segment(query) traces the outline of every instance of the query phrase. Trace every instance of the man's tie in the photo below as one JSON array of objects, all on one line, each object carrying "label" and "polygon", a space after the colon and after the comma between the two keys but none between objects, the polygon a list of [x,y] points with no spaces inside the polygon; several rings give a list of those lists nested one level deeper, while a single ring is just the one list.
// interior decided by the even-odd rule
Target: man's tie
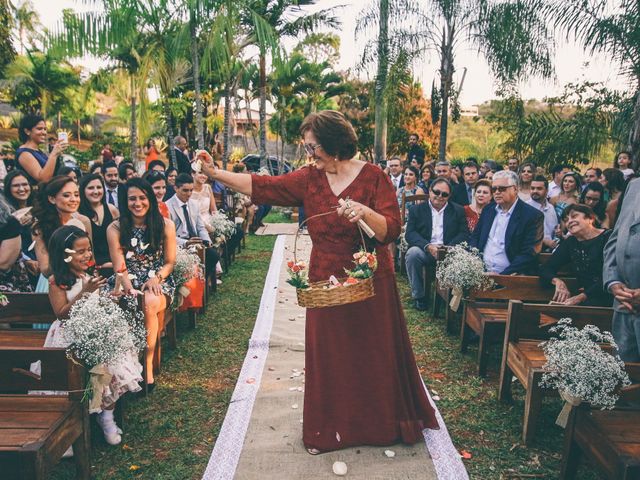
[{"label": "man's tie", "polygon": [[188,204],[183,204],[182,208],[186,223],[189,237],[192,238],[197,236],[197,235],[193,227],[188,210],[187,205]]},{"label": "man's tie", "polygon": [[108,198],[108,203],[114,205],[115,207],[115,201],[113,195],[113,191],[111,190],[107,190]]},{"label": "man's tie", "polygon": [[467,194],[469,203],[471,204],[473,200],[473,190],[471,186],[468,185],[466,186],[467,190]]}]

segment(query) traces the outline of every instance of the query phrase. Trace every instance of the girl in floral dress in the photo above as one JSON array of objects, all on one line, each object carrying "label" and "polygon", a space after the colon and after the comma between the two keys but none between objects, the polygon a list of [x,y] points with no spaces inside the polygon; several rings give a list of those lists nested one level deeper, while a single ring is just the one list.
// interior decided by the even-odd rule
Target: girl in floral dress
[{"label": "girl in floral dress", "polygon": [[144,294],[144,314],[147,333],[147,350],[145,355],[147,382],[150,392],[155,386],[153,372],[153,359],[156,345],[164,324],[165,308],[172,303],[175,287],[175,283],[171,275],[176,257],[176,228],[171,220],[162,217],[153,190],[147,181],[137,178],[131,178],[119,192],[119,201],[120,217],[107,228],[107,238],[110,254],[116,274],[108,280],[109,287],[114,288],[118,276],[124,295],[135,294]]},{"label": "girl in floral dress", "polygon": [[[52,275],[49,279],[50,286],[49,296],[52,307],[58,319],[51,325],[43,347],[58,348],[65,348],[69,345],[64,336],[64,319],[68,318],[71,308],[76,301],[86,294],[93,294],[108,281],[98,275],[92,275],[87,272],[95,264],[90,240],[87,233],[75,226],[62,226],[54,232],[49,243],[49,252],[52,271]],[[102,427],[105,439],[111,445],[120,444],[122,431],[115,423],[113,412],[117,400],[127,391],[136,392],[140,390],[142,367],[134,350],[128,355],[123,356],[116,362],[107,366],[112,377],[109,387],[103,391],[101,408],[89,413],[98,413],[98,423]]]}]

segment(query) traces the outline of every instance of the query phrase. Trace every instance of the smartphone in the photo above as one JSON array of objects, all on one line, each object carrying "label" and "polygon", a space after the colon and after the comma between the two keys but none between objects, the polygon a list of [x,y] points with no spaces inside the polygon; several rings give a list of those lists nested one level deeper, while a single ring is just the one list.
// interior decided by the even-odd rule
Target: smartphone
[{"label": "smartphone", "polygon": [[58,132],[58,140],[61,141],[68,142],[68,133],[63,131],[59,131],[61,132]]}]

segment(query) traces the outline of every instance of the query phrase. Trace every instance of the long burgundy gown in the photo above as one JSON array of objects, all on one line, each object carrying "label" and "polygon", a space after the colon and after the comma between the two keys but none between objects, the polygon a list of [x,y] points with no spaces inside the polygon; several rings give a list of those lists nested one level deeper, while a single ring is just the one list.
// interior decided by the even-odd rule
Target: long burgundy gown
[{"label": "long burgundy gown", "polygon": [[[313,167],[306,167],[284,176],[252,176],[252,198],[254,203],[287,206],[304,206],[306,217],[334,210],[340,198],[349,198],[368,206],[386,218],[388,230],[384,243],[370,240],[369,249],[375,247],[378,259],[378,268],[374,276],[375,296],[369,300],[341,306],[308,309],[306,317],[305,362],[306,373],[303,422],[303,440],[306,447],[326,451],[361,445],[390,445],[400,441],[409,444],[423,441],[423,428],[439,429],[435,413],[428,399],[414,358],[396,285],[391,256],[387,244],[396,239],[400,232],[400,215],[395,193],[389,178],[379,168],[366,163],[356,178],[338,197],[332,192],[325,173]],[[313,245],[310,261],[310,281],[326,280],[331,275],[344,276],[343,268],[353,268],[352,257],[361,244],[357,226],[337,214],[315,218],[307,223]]]}]

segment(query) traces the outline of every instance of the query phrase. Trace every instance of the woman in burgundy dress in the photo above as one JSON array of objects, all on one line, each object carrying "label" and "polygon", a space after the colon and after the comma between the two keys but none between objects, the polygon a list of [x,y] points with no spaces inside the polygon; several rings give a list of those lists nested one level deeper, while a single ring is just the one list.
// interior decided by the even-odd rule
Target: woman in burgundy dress
[{"label": "woman in burgundy dress", "polygon": [[[240,174],[215,169],[208,154],[203,155],[203,171],[216,180],[239,192],[251,195],[253,203],[304,207],[307,218],[333,210],[338,213],[311,219],[307,224],[313,244],[309,269],[311,282],[326,280],[332,275],[344,275],[344,268],[352,267],[352,254],[359,250],[361,242],[356,222],[361,218],[375,231],[375,237],[369,241],[368,250],[375,248],[379,265],[374,277],[375,296],[367,300],[342,306],[308,309],[306,322],[305,367],[306,372],[303,429],[303,441],[309,452],[313,454],[359,445],[390,445],[400,441],[411,444],[423,441],[422,429],[439,429],[434,410],[429,401],[412,352],[388,246],[400,234],[400,217],[394,189],[388,177],[376,166],[355,159],[358,139],[350,123],[337,111],[324,111],[307,116],[301,128],[307,154],[315,160],[315,166],[306,167],[289,174],[275,177]],[[351,199],[349,208],[337,208],[339,199]]]}]

